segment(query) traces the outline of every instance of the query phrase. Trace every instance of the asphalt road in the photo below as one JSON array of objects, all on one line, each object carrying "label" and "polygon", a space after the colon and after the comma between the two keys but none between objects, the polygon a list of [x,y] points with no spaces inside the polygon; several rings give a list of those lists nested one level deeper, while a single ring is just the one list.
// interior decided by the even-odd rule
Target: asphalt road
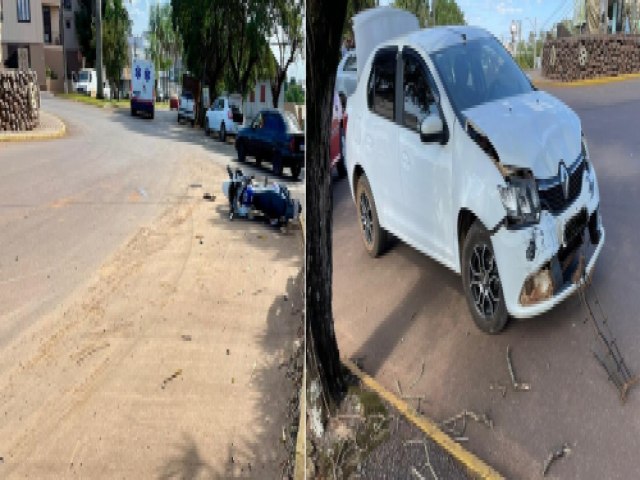
[{"label": "asphalt road", "polygon": [[[341,181],[334,188],[334,304],[335,327],[342,356],[363,358],[364,370],[377,378],[387,388],[396,391],[398,381],[406,394],[424,395],[423,410],[434,419],[445,419],[465,409],[489,413],[495,423],[493,431],[475,424],[467,426],[468,448],[510,478],[542,478],[543,463],[551,451],[568,442],[572,454],[552,464],[549,478],[612,479],[637,478],[640,443],[640,386],[633,390],[624,406],[591,352],[598,346],[577,295],[570,298],[551,312],[527,321],[511,321],[506,331],[496,337],[483,334],[473,325],[463,294],[460,276],[399,241],[380,259],[369,259],[361,243],[356,213],[346,181]],[[595,270],[594,289],[609,319],[623,354],[632,370],[640,374],[640,325],[637,320],[640,309],[640,263],[638,225],[640,221],[640,138],[637,121],[640,108],[640,81],[629,81],[607,85],[554,90],[553,93],[573,107],[581,117],[599,180],[603,221],[607,231],[607,241]],[[531,384],[531,392],[516,392],[509,388],[505,396],[491,384],[510,385],[506,361],[506,346],[511,345],[514,365],[518,379]]]},{"label": "asphalt road", "polygon": [[[130,117],[128,110],[99,109],[95,107],[47,97],[43,99],[43,108],[61,117],[67,125],[67,135],[63,139],[37,142],[0,144],[0,318],[0,349],[35,322],[57,309],[64,308],[64,301],[72,291],[85,283],[99,265],[142,225],[154,218],[170,203],[183,196],[188,185],[172,191],[170,184],[180,162],[190,155],[212,152],[211,162],[238,164],[232,142],[224,144],[204,136],[202,130],[176,124],[176,112],[157,111],[154,121]],[[303,181],[293,181],[279,179],[289,186],[294,196],[303,199]],[[270,172],[244,165],[245,172],[261,177]],[[220,185],[209,186],[214,194],[221,195]]]}]

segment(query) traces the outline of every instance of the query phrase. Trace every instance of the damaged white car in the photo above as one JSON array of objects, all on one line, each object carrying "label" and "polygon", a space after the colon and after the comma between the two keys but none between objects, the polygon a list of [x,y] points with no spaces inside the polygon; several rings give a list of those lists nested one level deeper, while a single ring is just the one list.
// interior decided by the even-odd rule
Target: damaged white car
[{"label": "damaged white car", "polygon": [[509,317],[526,318],[541,314],[568,297],[588,278],[606,240],[600,216],[598,183],[578,116],[557,98],[536,89],[496,38],[482,29],[471,27],[442,27],[420,30],[414,16],[388,7],[363,12],[354,18],[358,59],[365,59],[356,90],[348,102],[349,129],[346,140],[347,169],[366,250],[375,257],[383,253],[389,232],[461,275],[465,296],[476,325],[488,334],[502,331]]}]

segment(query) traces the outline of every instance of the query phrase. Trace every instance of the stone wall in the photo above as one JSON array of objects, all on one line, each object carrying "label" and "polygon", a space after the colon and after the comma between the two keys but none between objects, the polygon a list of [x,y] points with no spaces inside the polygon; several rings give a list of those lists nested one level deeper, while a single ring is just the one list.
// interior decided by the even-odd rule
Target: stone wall
[{"label": "stone wall", "polygon": [[0,70],[0,131],[18,131],[31,130],[38,126],[39,119],[40,95],[37,80],[37,75],[34,71]]},{"label": "stone wall", "polygon": [[572,37],[547,40],[544,45],[542,57],[542,73],[544,77],[555,80],[570,81],[633,73],[640,73],[640,35],[582,35]]}]

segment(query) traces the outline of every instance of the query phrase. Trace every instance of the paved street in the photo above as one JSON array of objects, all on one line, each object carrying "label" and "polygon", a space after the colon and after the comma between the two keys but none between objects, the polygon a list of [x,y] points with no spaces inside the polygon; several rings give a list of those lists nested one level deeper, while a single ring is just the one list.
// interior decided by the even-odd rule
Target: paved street
[{"label": "paved street", "polygon": [[[0,477],[62,478],[76,475],[88,478],[213,478],[247,475],[269,478],[280,476],[287,453],[282,443],[293,385],[285,376],[287,361],[294,350],[302,309],[301,284],[302,246],[298,230],[282,233],[259,221],[228,221],[226,200],[220,189],[226,163],[236,164],[234,146],[205,138],[201,130],[175,124],[176,112],[159,111],[153,121],[129,117],[128,110],[101,109],[58,99],[45,99],[42,106],[67,122],[67,136],[59,140],[0,145],[0,414]],[[303,193],[303,182],[287,182],[298,197]],[[218,196],[213,203],[202,200],[204,191]]]},{"label": "paved street", "polygon": [[[408,395],[424,395],[423,410],[433,419],[445,419],[465,409],[489,414],[496,424],[493,430],[472,423],[467,427],[468,448],[510,478],[541,478],[544,459],[565,442],[571,445],[572,453],[551,466],[548,478],[621,479],[636,478],[640,447],[640,388],[633,389],[624,407],[592,354],[597,344],[590,324],[583,323],[585,317],[580,300],[576,295],[543,316],[525,321],[511,321],[506,331],[497,336],[484,335],[474,326],[464,299],[460,277],[399,241],[380,259],[370,259],[365,252],[358,228],[356,212],[346,181],[341,181],[334,187],[334,314],[339,346],[344,357],[362,357],[364,369],[390,390],[397,391],[397,381]],[[632,370],[640,374],[640,326],[637,315],[640,310],[640,261],[637,227],[640,222],[640,138],[637,121],[640,104],[640,80],[605,85],[551,91],[569,104],[581,117],[600,184],[602,215],[608,238],[595,271],[594,289],[609,318],[623,354]],[[516,392],[509,388],[505,397],[490,384],[510,385],[505,352],[509,344],[518,379],[531,384],[531,392]]]}]

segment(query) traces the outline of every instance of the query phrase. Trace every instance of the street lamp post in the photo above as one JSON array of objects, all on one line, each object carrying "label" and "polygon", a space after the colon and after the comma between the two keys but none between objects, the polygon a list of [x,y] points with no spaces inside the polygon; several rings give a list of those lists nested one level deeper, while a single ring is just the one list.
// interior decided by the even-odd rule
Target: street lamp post
[{"label": "street lamp post", "polygon": [[97,98],[103,99],[104,95],[103,88],[102,61],[102,25],[101,0],[96,0],[96,61],[97,91]]}]

